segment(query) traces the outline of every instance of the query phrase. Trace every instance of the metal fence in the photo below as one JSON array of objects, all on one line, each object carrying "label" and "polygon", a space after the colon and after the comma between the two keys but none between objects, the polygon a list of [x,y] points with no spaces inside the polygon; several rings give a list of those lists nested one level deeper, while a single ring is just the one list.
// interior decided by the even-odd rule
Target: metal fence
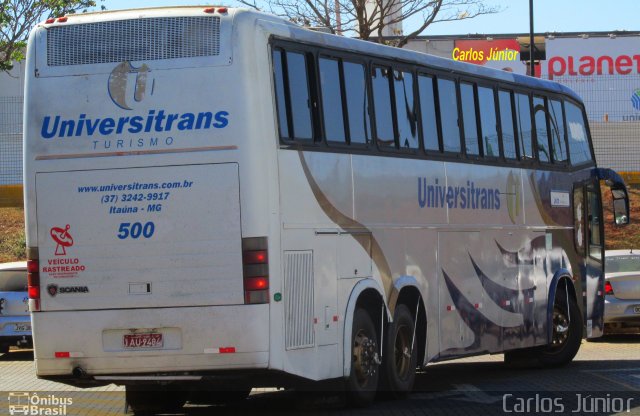
[{"label": "metal fence", "polygon": [[22,131],[23,109],[23,97],[0,97],[0,185],[22,184]]},{"label": "metal fence", "polygon": [[591,129],[596,157],[599,166],[611,168],[620,172],[640,172],[640,76],[634,75],[601,75],[590,77],[555,77],[553,80],[565,85],[574,90],[584,101],[588,116]]}]

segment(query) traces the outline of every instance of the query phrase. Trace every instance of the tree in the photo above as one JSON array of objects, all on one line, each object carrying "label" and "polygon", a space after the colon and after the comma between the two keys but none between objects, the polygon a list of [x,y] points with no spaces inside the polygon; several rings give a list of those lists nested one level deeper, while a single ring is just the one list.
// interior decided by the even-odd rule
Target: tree
[{"label": "tree", "polygon": [[[239,3],[260,10],[261,4],[265,4],[264,10],[303,25],[325,27],[333,33],[353,32],[360,39],[388,43],[401,47],[424,31],[432,23],[469,19],[482,15],[499,12],[498,7],[486,6],[484,0],[263,0],[235,0]],[[408,19],[419,22],[417,27],[408,33],[396,33],[392,41],[382,39],[387,29],[395,27]]]},{"label": "tree", "polygon": [[32,28],[38,23],[48,18],[74,13],[96,5],[95,0],[0,0],[0,71],[7,71],[13,68],[13,62],[23,60],[28,36]]}]

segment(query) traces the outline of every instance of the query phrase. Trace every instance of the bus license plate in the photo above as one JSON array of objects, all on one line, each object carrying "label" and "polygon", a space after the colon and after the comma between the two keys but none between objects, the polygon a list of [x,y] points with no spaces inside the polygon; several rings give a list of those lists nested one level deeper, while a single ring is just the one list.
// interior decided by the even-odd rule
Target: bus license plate
[{"label": "bus license plate", "polygon": [[634,309],[634,313],[640,314],[640,306],[635,306]]},{"label": "bus license plate", "polygon": [[149,348],[163,348],[163,335],[160,333],[145,333],[143,334],[127,334],[123,335],[123,344],[125,348],[137,349],[138,348],[142,349]]},{"label": "bus license plate", "polygon": [[31,325],[29,324],[15,324],[15,331],[18,332],[24,332],[31,331]]}]

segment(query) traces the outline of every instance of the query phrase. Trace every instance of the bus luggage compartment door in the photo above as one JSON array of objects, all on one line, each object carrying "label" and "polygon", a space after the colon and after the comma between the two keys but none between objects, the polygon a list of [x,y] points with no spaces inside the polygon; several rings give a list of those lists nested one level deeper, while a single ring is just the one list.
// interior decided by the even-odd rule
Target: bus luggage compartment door
[{"label": "bus luggage compartment door", "polygon": [[234,163],[38,173],[36,178],[38,239],[41,272],[42,310],[104,309],[243,304],[243,294],[238,164]]}]

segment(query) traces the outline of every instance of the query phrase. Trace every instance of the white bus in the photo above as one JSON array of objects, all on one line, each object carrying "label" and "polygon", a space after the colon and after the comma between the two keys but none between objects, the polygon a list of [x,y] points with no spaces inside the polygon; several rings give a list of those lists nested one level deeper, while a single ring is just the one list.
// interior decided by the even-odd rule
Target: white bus
[{"label": "white bus", "polygon": [[48,20],[33,30],[28,47],[25,116],[25,192],[30,302],[38,377],[80,386],[114,383],[126,386],[128,402],[136,411],[183,404],[188,392],[236,388],[239,396],[255,386],[298,386],[304,381],[343,380],[350,403],[366,406],[380,389],[401,396],[411,390],[417,366],[458,357],[506,351],[505,357],[556,366],[574,358],[583,337],[600,337],[603,325],[603,230],[600,183],[604,178],[613,190],[617,223],[628,223],[628,200],[624,183],[614,172],[596,167],[583,107],[578,96],[559,84],[308,30],[266,14],[222,7],[184,7],[79,14]]}]

